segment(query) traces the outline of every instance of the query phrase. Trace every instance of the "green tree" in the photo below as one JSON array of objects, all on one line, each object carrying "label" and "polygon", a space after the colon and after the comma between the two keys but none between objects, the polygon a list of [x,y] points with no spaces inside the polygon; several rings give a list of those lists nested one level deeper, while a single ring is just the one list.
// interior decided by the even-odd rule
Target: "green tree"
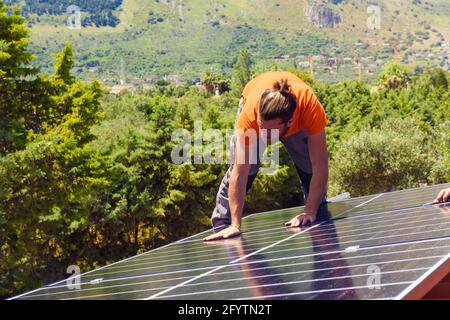
[{"label": "green tree", "polygon": [[247,83],[251,80],[252,74],[251,70],[252,64],[252,59],[250,53],[246,49],[242,49],[239,54],[237,58],[236,64],[234,65],[233,72],[232,86],[232,91],[235,95],[239,96]]},{"label": "green tree", "polygon": [[292,68],[288,69],[288,71],[296,75],[308,85],[312,87],[314,84],[314,80],[309,73],[306,72],[298,69],[294,67],[295,68]]},{"label": "green tree", "polygon": [[70,43],[66,43],[66,44],[61,53],[55,55],[55,61],[53,79],[55,82],[59,82],[66,85],[70,85],[74,83],[75,77],[72,75],[71,70],[74,63],[73,56],[73,51]]},{"label": "green tree", "polygon": [[69,113],[74,96],[68,94],[70,87],[74,82],[74,78],[70,72],[73,65],[73,54],[71,46],[67,43],[62,52],[55,56],[56,60],[53,75],[49,76],[37,74],[38,70],[29,66],[34,56],[27,50],[28,34],[23,18],[19,15],[19,11],[15,10],[12,14],[7,14],[9,8],[0,3],[0,25],[6,25],[0,31],[0,60],[0,155],[4,155],[10,152],[23,149],[28,141],[36,134],[43,133],[61,122],[65,115]]},{"label": "green tree", "polygon": [[410,80],[410,72],[409,68],[405,65],[395,61],[390,62],[385,64],[382,69],[380,73],[378,84],[381,88],[385,89],[389,89],[393,90],[401,88],[405,88],[408,84]]},{"label": "green tree", "polygon": [[430,80],[432,85],[436,88],[441,88],[445,90],[448,90],[449,85],[447,77],[445,71],[440,68],[436,68],[430,71]]},{"label": "green tree", "polygon": [[10,7],[6,7],[0,0],[0,104],[0,155],[3,155],[10,151],[22,147],[26,141],[26,128],[24,116],[32,110],[26,110],[26,106],[21,101],[25,78],[34,76],[38,71],[28,65],[34,57],[27,49],[28,41],[28,31],[26,28],[24,20],[20,15],[19,9],[14,9],[11,14],[7,13]]},{"label": "green tree", "polygon": [[28,35],[29,33],[24,20],[20,13],[20,8],[14,8],[9,14],[7,10],[13,8],[5,6],[3,2],[0,2],[0,24],[2,27],[0,30],[0,78],[2,81],[9,80],[11,81],[20,77],[24,77],[33,75],[37,73],[37,69],[33,68],[29,65],[33,58],[32,53],[28,51],[27,47],[28,43]]},{"label": "green tree", "polygon": [[220,94],[229,90],[230,82],[229,80],[222,77],[221,75],[208,71],[205,75],[202,81],[202,83],[205,87],[207,92],[210,93],[215,93],[217,89],[219,93]]},{"label": "green tree", "polygon": [[1,104],[0,181],[0,251],[2,258],[0,262],[0,295],[5,295],[32,288],[45,282],[63,278],[67,266],[76,262],[83,266],[92,266],[92,261],[86,260],[90,255],[82,251],[88,249],[87,240],[92,222],[86,204],[98,188],[104,188],[108,183],[104,158],[87,144],[95,138],[90,131],[91,127],[102,119],[99,109],[103,89],[98,81],[86,85],[78,81],[69,73],[73,63],[71,47],[67,46],[56,58],[54,74],[45,77],[29,66],[32,57],[26,49],[27,33],[18,11],[8,14],[7,9],[0,2],[0,25],[7,27],[0,30],[2,46],[1,56],[0,97]]},{"label": "green tree", "polygon": [[0,231],[2,260],[0,264],[2,294],[33,287],[40,281],[51,281],[64,276],[62,271],[78,257],[78,248],[83,247],[82,230],[90,226],[89,212],[84,202],[94,189],[107,186],[108,181],[105,177],[105,164],[103,158],[94,150],[86,145],[92,138],[89,128],[99,120],[98,101],[102,91],[98,83],[94,82],[86,87],[80,84],[67,95],[73,95],[72,111],[64,117],[64,122],[43,134],[35,135],[34,139],[22,150],[12,152],[0,159]]}]

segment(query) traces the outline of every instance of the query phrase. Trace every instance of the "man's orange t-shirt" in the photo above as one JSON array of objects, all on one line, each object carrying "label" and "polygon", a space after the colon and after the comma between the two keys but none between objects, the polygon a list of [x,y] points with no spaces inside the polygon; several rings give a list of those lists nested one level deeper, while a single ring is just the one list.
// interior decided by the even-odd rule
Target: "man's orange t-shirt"
[{"label": "man's orange t-shirt", "polygon": [[274,81],[279,81],[283,79],[287,79],[290,86],[290,92],[296,96],[297,102],[296,110],[294,111],[292,124],[284,136],[285,138],[306,128],[308,135],[315,134],[321,132],[327,124],[327,119],[325,111],[323,107],[315,95],[312,89],[308,86],[298,77],[292,73],[279,71],[272,71],[261,74],[247,83],[242,93],[243,101],[243,107],[236,123],[236,128],[245,131],[249,129],[254,129],[258,134],[259,128],[257,121],[257,113],[259,109],[259,103],[262,93],[267,89],[273,88]]}]

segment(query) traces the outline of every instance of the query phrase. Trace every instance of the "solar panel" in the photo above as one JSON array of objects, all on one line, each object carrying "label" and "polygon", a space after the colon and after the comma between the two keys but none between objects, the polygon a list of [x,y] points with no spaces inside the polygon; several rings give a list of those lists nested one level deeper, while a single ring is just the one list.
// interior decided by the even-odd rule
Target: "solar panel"
[{"label": "solar panel", "polygon": [[12,298],[14,299],[245,299],[402,299],[412,293],[436,270],[450,271],[450,207],[448,203],[443,205],[428,205],[440,189],[450,186],[448,183],[439,185],[348,199],[321,206],[317,222],[306,227],[292,229],[284,227],[284,222],[301,211],[302,207],[258,213],[243,218],[243,236],[205,244],[201,239],[212,232],[210,230],[156,249],[80,275],[80,289],[70,289],[64,280]]}]

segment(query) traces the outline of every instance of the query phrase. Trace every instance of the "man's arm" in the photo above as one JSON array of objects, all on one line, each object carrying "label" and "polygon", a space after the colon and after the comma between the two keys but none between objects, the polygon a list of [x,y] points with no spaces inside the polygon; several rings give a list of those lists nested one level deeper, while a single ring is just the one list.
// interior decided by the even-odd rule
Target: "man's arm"
[{"label": "man's arm", "polygon": [[246,192],[246,188],[250,166],[249,164],[239,164],[237,163],[233,165],[233,169],[230,176],[229,185],[229,202],[231,213],[231,224],[238,227],[240,229],[242,217],[243,209],[245,201]]},{"label": "man's arm", "polygon": [[309,153],[312,165],[312,171],[313,171],[311,180],[308,198],[305,205],[304,212],[290,220],[290,221],[286,223],[287,226],[296,227],[304,225],[309,222],[313,223],[316,219],[317,212],[320,204],[325,194],[328,180],[328,155],[326,143],[325,130],[308,137],[308,145]]},{"label": "man's arm", "polygon": [[324,130],[317,134],[309,136],[308,141],[308,146],[312,167],[313,174],[310,185],[310,189],[304,212],[311,213],[316,214],[320,204],[325,194],[328,180],[328,155]]},{"label": "man's arm", "polygon": [[229,238],[240,234],[241,223],[246,194],[246,186],[251,165],[250,163],[252,148],[244,143],[243,142],[243,135],[237,133],[237,144],[235,150],[235,157],[233,167],[230,176],[228,193],[230,210],[231,212],[231,226],[217,233],[204,238],[203,240],[207,241],[223,239]]}]

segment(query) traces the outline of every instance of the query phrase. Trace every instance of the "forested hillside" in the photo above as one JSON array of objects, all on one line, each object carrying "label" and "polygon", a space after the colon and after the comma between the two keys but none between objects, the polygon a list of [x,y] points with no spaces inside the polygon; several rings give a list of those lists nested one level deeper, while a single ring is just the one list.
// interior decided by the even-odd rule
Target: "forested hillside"
[{"label": "forested hillside", "polygon": [[122,4],[123,0],[103,0],[99,1],[79,0],[26,0],[20,1],[10,0],[6,0],[6,4],[20,4],[25,17],[31,19],[36,18],[36,22],[40,22],[39,18],[46,15],[55,16],[65,15],[74,11],[67,10],[72,6],[77,6],[85,14],[82,18],[82,26],[86,27],[94,25],[98,27],[103,26],[109,26],[114,27],[118,24],[119,20],[113,12]]},{"label": "forested hillside", "polygon": [[[159,80],[151,89],[111,96],[99,80],[83,82],[74,73],[77,53],[69,42],[55,55],[50,51],[45,52],[53,62],[52,72],[48,74],[33,67],[33,57],[29,45],[29,28],[19,12],[9,12],[0,2],[0,159],[0,296],[7,297],[64,278],[68,265],[78,265],[84,271],[157,247],[208,228],[218,186],[227,164],[175,164],[170,155],[177,142],[171,138],[174,130],[182,128],[193,133],[195,121],[203,120],[202,132],[205,136],[208,129],[219,129],[223,134],[233,126],[240,93],[244,84],[260,72],[244,50],[234,57],[233,76],[227,77],[206,73],[201,76],[205,87],[220,88],[221,96],[186,84],[176,87],[171,81]],[[385,64],[371,85],[363,81],[344,81],[336,84],[314,80],[299,69],[288,68],[312,86],[326,110],[329,122],[326,128],[330,154],[330,168],[329,197],[347,190],[354,196],[450,181],[450,108],[449,73],[439,68],[418,73],[409,66],[393,61]],[[247,199],[245,214],[299,205],[303,202],[297,175],[286,153],[282,148],[280,166],[273,174],[258,176]]]},{"label": "forested hillside", "polygon": [[[31,29],[31,49],[37,57],[32,64],[51,73],[52,61],[47,51],[61,51],[65,41],[71,41],[77,53],[74,72],[84,80],[96,77],[109,85],[117,84],[121,78],[138,86],[143,83],[152,84],[153,77],[178,76],[185,82],[198,78],[208,70],[230,77],[236,56],[242,48],[246,48],[256,59],[255,69],[262,72],[276,66],[282,68],[295,67],[307,70],[310,56],[314,59],[316,78],[328,82],[336,82],[346,79],[358,79],[357,59],[362,61],[364,78],[373,82],[385,62],[394,58],[418,68],[447,67],[450,63],[448,59],[450,36],[448,17],[450,13],[450,2],[446,0],[421,1],[403,0],[381,0],[377,1],[361,0],[332,1],[328,0],[152,0],[67,1],[57,0],[8,0],[20,5],[26,13]],[[78,29],[68,28],[67,21],[73,14],[67,12],[68,5],[77,4],[81,10],[82,27]],[[121,61],[125,67],[121,73]]]}]

